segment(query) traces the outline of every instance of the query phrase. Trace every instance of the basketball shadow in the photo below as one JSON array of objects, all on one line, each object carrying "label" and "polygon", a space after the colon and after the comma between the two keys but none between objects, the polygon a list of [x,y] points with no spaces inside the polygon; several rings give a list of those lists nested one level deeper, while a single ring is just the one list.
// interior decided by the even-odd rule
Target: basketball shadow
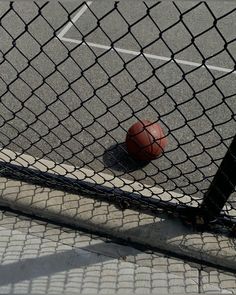
[{"label": "basketball shadow", "polygon": [[131,172],[143,168],[151,162],[147,161],[142,161],[133,159],[128,153],[126,149],[125,143],[119,143],[121,144],[116,144],[111,146],[111,147],[106,150],[103,156],[103,160],[106,167],[111,169],[113,170],[125,172]]}]

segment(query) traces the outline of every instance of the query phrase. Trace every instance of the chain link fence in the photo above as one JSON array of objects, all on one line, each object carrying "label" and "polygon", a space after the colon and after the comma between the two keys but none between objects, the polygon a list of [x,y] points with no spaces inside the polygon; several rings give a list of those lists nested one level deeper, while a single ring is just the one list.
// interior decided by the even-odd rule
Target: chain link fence
[{"label": "chain link fence", "polygon": [[[235,134],[235,116],[236,112],[235,55],[236,6],[231,2],[219,3],[151,2],[142,3],[124,2],[83,2],[79,3],[37,2],[32,3],[0,2],[0,9],[0,147],[1,175],[57,186],[67,190],[87,193],[113,201],[118,201],[122,208],[130,205],[155,210],[159,208],[174,212],[179,209],[194,208],[212,211],[212,218],[221,212],[232,220],[235,216],[235,206],[233,194],[235,184],[229,175],[234,168],[235,149],[228,150],[232,157],[226,166],[231,168],[227,170],[223,188],[214,178]],[[160,124],[169,143],[162,155],[149,163],[137,161],[128,155],[124,141],[127,131],[132,124],[143,118]],[[221,187],[219,198],[214,199],[211,186],[215,187]]]}]

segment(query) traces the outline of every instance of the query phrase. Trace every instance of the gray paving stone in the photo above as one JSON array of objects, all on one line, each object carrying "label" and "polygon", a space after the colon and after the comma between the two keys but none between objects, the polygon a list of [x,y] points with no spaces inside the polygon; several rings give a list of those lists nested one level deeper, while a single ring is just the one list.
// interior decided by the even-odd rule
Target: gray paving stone
[{"label": "gray paving stone", "polygon": [[206,270],[201,271],[201,291],[206,293],[211,292],[219,292],[229,294],[236,294],[236,274],[229,273],[217,270],[208,269],[204,269]]},{"label": "gray paving stone", "polygon": [[[80,231],[76,231],[23,217],[16,216],[11,213],[6,213],[0,212],[0,234],[3,241],[0,245],[0,257],[2,257],[3,265],[7,265],[21,261],[26,261],[33,258],[47,257],[73,250],[68,257],[68,269],[59,271],[54,274],[47,275],[41,274],[39,276],[29,280],[26,279],[12,284],[0,285],[0,294],[4,293],[16,292],[15,290],[29,291],[33,294],[42,294],[46,292],[50,294],[59,294],[64,290],[73,293],[79,290],[83,293],[90,291],[104,293],[112,291],[131,292],[142,293],[140,292],[151,293],[159,292],[166,293],[192,293],[198,291],[198,269],[189,265],[183,261],[162,256],[157,253],[145,253],[126,246],[119,245],[112,243],[105,243],[105,241],[97,236],[86,234]],[[233,292],[235,288],[235,278],[231,274],[227,274],[211,271],[210,275],[205,271],[202,276],[202,290],[205,292],[220,292],[224,293]],[[74,266],[76,256],[84,263],[84,261],[93,261],[88,265]],[[208,239],[207,234],[203,239]],[[51,267],[55,267],[52,262]],[[223,239],[219,241],[224,243]]]},{"label": "gray paving stone", "polygon": [[[12,214],[8,213],[4,214],[0,212],[0,225],[4,225],[5,227],[17,229],[22,232],[28,232],[37,237],[46,238],[55,242],[58,242],[78,248],[82,248],[89,247],[88,250],[92,252],[110,256],[116,258],[121,258],[138,265],[147,267],[146,268],[145,272],[150,273],[150,267],[166,272],[172,272],[184,277],[187,281],[188,278],[198,282],[198,270],[183,261],[160,256],[160,255],[154,253],[150,254],[139,251],[131,247],[119,245],[112,243],[104,244],[104,241],[99,237],[93,235],[89,235],[81,232],[59,227],[45,223],[21,217],[16,218]],[[116,271],[115,264],[109,265],[108,276],[112,270]],[[9,222],[5,222],[6,218]],[[14,221],[14,227],[12,224]]]},{"label": "gray paving stone", "polygon": [[[200,233],[181,223],[179,219],[165,216],[154,217],[148,214],[140,213],[129,209],[122,211],[115,206],[102,202],[98,202],[93,199],[88,197],[75,195],[45,188],[34,187],[30,184],[27,190],[27,183],[18,182],[18,189],[16,189],[17,181],[6,183],[7,188],[10,189],[12,184],[15,196],[14,203],[7,192],[4,188],[0,199],[0,204],[16,208],[24,212],[42,216],[57,222],[62,222],[70,225],[74,225],[89,231],[95,231],[99,233],[108,235],[144,245],[148,245],[169,251],[176,254],[184,254],[190,257],[220,265],[232,268],[236,268],[236,245],[234,240],[222,235],[210,233]],[[80,236],[66,235],[61,235],[58,241],[72,244],[75,246],[80,244]],[[45,230],[36,228],[31,224],[31,230],[37,235],[45,234]],[[111,251],[118,257],[122,252],[113,248]],[[123,248],[123,256],[128,257],[129,253]],[[3,177],[0,182],[8,182]],[[58,239],[58,234],[55,235],[55,239]],[[38,229],[41,233],[35,233]],[[102,254],[103,248],[99,248]],[[24,196],[27,191],[26,200]],[[32,199],[29,202],[28,198]],[[51,236],[54,235],[51,231]]]},{"label": "gray paving stone", "polygon": [[[183,275],[167,274],[159,270],[108,256],[86,251],[86,247],[80,248],[65,244],[42,237],[34,236],[27,232],[22,232],[19,230],[12,230],[0,225],[0,235],[9,237],[8,242],[4,247],[0,248],[0,254],[3,253],[0,269],[0,293],[11,294],[17,293],[44,294],[60,294],[68,292],[76,293],[80,292],[85,294],[89,292],[105,294],[112,291],[129,292],[139,292],[144,291],[149,294],[159,286],[162,290],[166,292],[172,288],[176,289],[179,286],[185,286],[185,278]],[[192,280],[192,292],[197,291],[197,284]],[[17,237],[20,242],[20,248],[17,244]]]}]

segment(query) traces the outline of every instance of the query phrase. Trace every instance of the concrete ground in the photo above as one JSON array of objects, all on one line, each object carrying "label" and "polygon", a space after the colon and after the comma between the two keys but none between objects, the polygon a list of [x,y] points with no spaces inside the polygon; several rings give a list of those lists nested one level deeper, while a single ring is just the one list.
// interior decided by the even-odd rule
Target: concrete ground
[{"label": "concrete ground", "polygon": [[127,245],[135,245],[141,249],[154,249],[173,256],[217,268],[222,268],[232,272],[236,272],[236,242],[232,232],[221,224],[216,228],[201,230],[183,222],[179,217],[169,216],[168,214],[157,212],[153,213],[134,210],[130,208],[123,210],[120,207],[105,201],[98,200],[91,194],[83,195],[73,194],[58,190],[28,183],[0,177],[0,208],[5,208],[9,209],[32,216],[36,216],[44,220],[72,228],[79,229],[98,235],[110,238],[117,242],[121,242]]},{"label": "concrete ground", "polygon": [[[235,4],[225,1],[198,4],[190,1],[158,4],[154,1],[132,5],[133,1],[122,2],[115,8],[113,2],[103,1],[84,4],[80,1],[37,3],[23,2],[18,3],[0,2],[0,135],[0,144],[3,154],[6,149],[63,164],[87,169],[96,173],[100,171],[146,184],[155,185],[189,195],[200,201],[235,131],[235,72],[230,73],[234,66],[233,56],[236,52],[233,40],[235,29]],[[146,253],[80,232],[1,212],[0,219],[0,256],[2,260],[0,268],[0,293],[28,293],[32,294],[89,293],[155,293],[159,291],[166,293],[188,293],[211,292],[236,293],[235,275],[197,265],[152,252]],[[39,211],[57,218],[70,218],[70,222],[85,221],[91,226],[113,230],[127,231],[131,236],[141,240],[165,233],[162,237],[171,247],[180,241],[185,251],[191,250],[212,259],[235,250],[234,241],[204,233],[199,237],[192,233],[174,232],[173,223],[129,210],[124,212],[112,206],[77,196],[24,183],[20,186],[15,182],[1,178],[1,202],[26,211]],[[126,155],[122,144],[128,127],[139,118],[144,117],[161,123],[169,142],[165,155],[141,168]],[[126,34],[127,24],[122,16],[131,24],[146,14],[147,6],[150,6],[149,15],[133,26],[130,33]],[[224,48],[224,42],[229,43],[225,50],[207,60],[208,69],[201,67],[202,55],[209,57]],[[186,29],[185,24],[195,36],[194,45],[191,34]],[[215,15],[218,25],[211,28]],[[175,62],[168,61],[174,51]],[[82,35],[86,35],[84,44],[80,44]],[[230,252],[226,260],[235,259],[235,255],[230,257]],[[165,33],[159,39],[159,29]],[[144,55],[140,55],[140,47],[144,48]],[[100,17],[99,30],[96,17]],[[111,42],[117,50],[111,50]],[[178,19],[181,11],[183,19]],[[184,51],[177,51],[186,46]],[[124,71],[124,61],[127,65]],[[173,235],[169,238],[167,232]],[[227,16],[220,18],[231,11]]]},{"label": "concrete ground", "polygon": [[[158,185],[165,190],[171,190],[190,195],[200,202],[235,131],[235,72],[231,71],[235,64],[233,58],[236,53],[235,44],[233,40],[236,27],[235,18],[235,5],[232,1],[211,2],[207,4],[188,1],[167,2],[159,4],[153,0],[146,3],[128,1],[117,4],[111,1],[95,1],[84,4],[80,1],[35,3],[21,1],[9,8],[9,2],[0,2],[1,27],[0,32],[1,74],[0,85],[1,107],[0,128],[0,145],[4,148],[80,168],[88,168],[96,173],[100,171],[151,185]],[[123,144],[128,127],[139,118],[146,118],[161,123],[169,143],[163,156],[142,168],[125,154]],[[200,67],[204,55],[208,69]],[[131,31],[127,34],[128,24],[132,24]],[[174,63],[168,60],[174,54]],[[217,24],[212,28],[215,17]],[[229,46],[222,51],[226,42]],[[83,35],[85,43],[80,44]],[[142,47],[144,55],[139,54]],[[111,44],[117,49],[112,50]]]},{"label": "concrete ground", "polygon": [[117,294],[160,294],[173,293],[177,294],[190,293],[217,293],[236,294],[236,278],[234,274],[212,269],[199,265],[192,265],[187,262],[176,259],[152,252],[146,253],[127,246],[119,245],[107,240],[81,232],[43,222],[6,212],[0,211],[0,232],[1,236],[0,249],[1,264],[0,269],[0,294]]}]

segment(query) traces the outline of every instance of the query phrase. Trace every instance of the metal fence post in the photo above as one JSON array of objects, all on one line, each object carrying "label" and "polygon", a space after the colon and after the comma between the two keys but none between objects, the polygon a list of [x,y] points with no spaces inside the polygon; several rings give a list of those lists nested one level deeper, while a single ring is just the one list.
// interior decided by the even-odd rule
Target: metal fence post
[{"label": "metal fence post", "polygon": [[221,164],[210,186],[208,191],[205,196],[200,209],[203,213],[207,220],[213,220],[217,218],[232,193],[234,192],[236,184],[236,136],[235,136]]}]

